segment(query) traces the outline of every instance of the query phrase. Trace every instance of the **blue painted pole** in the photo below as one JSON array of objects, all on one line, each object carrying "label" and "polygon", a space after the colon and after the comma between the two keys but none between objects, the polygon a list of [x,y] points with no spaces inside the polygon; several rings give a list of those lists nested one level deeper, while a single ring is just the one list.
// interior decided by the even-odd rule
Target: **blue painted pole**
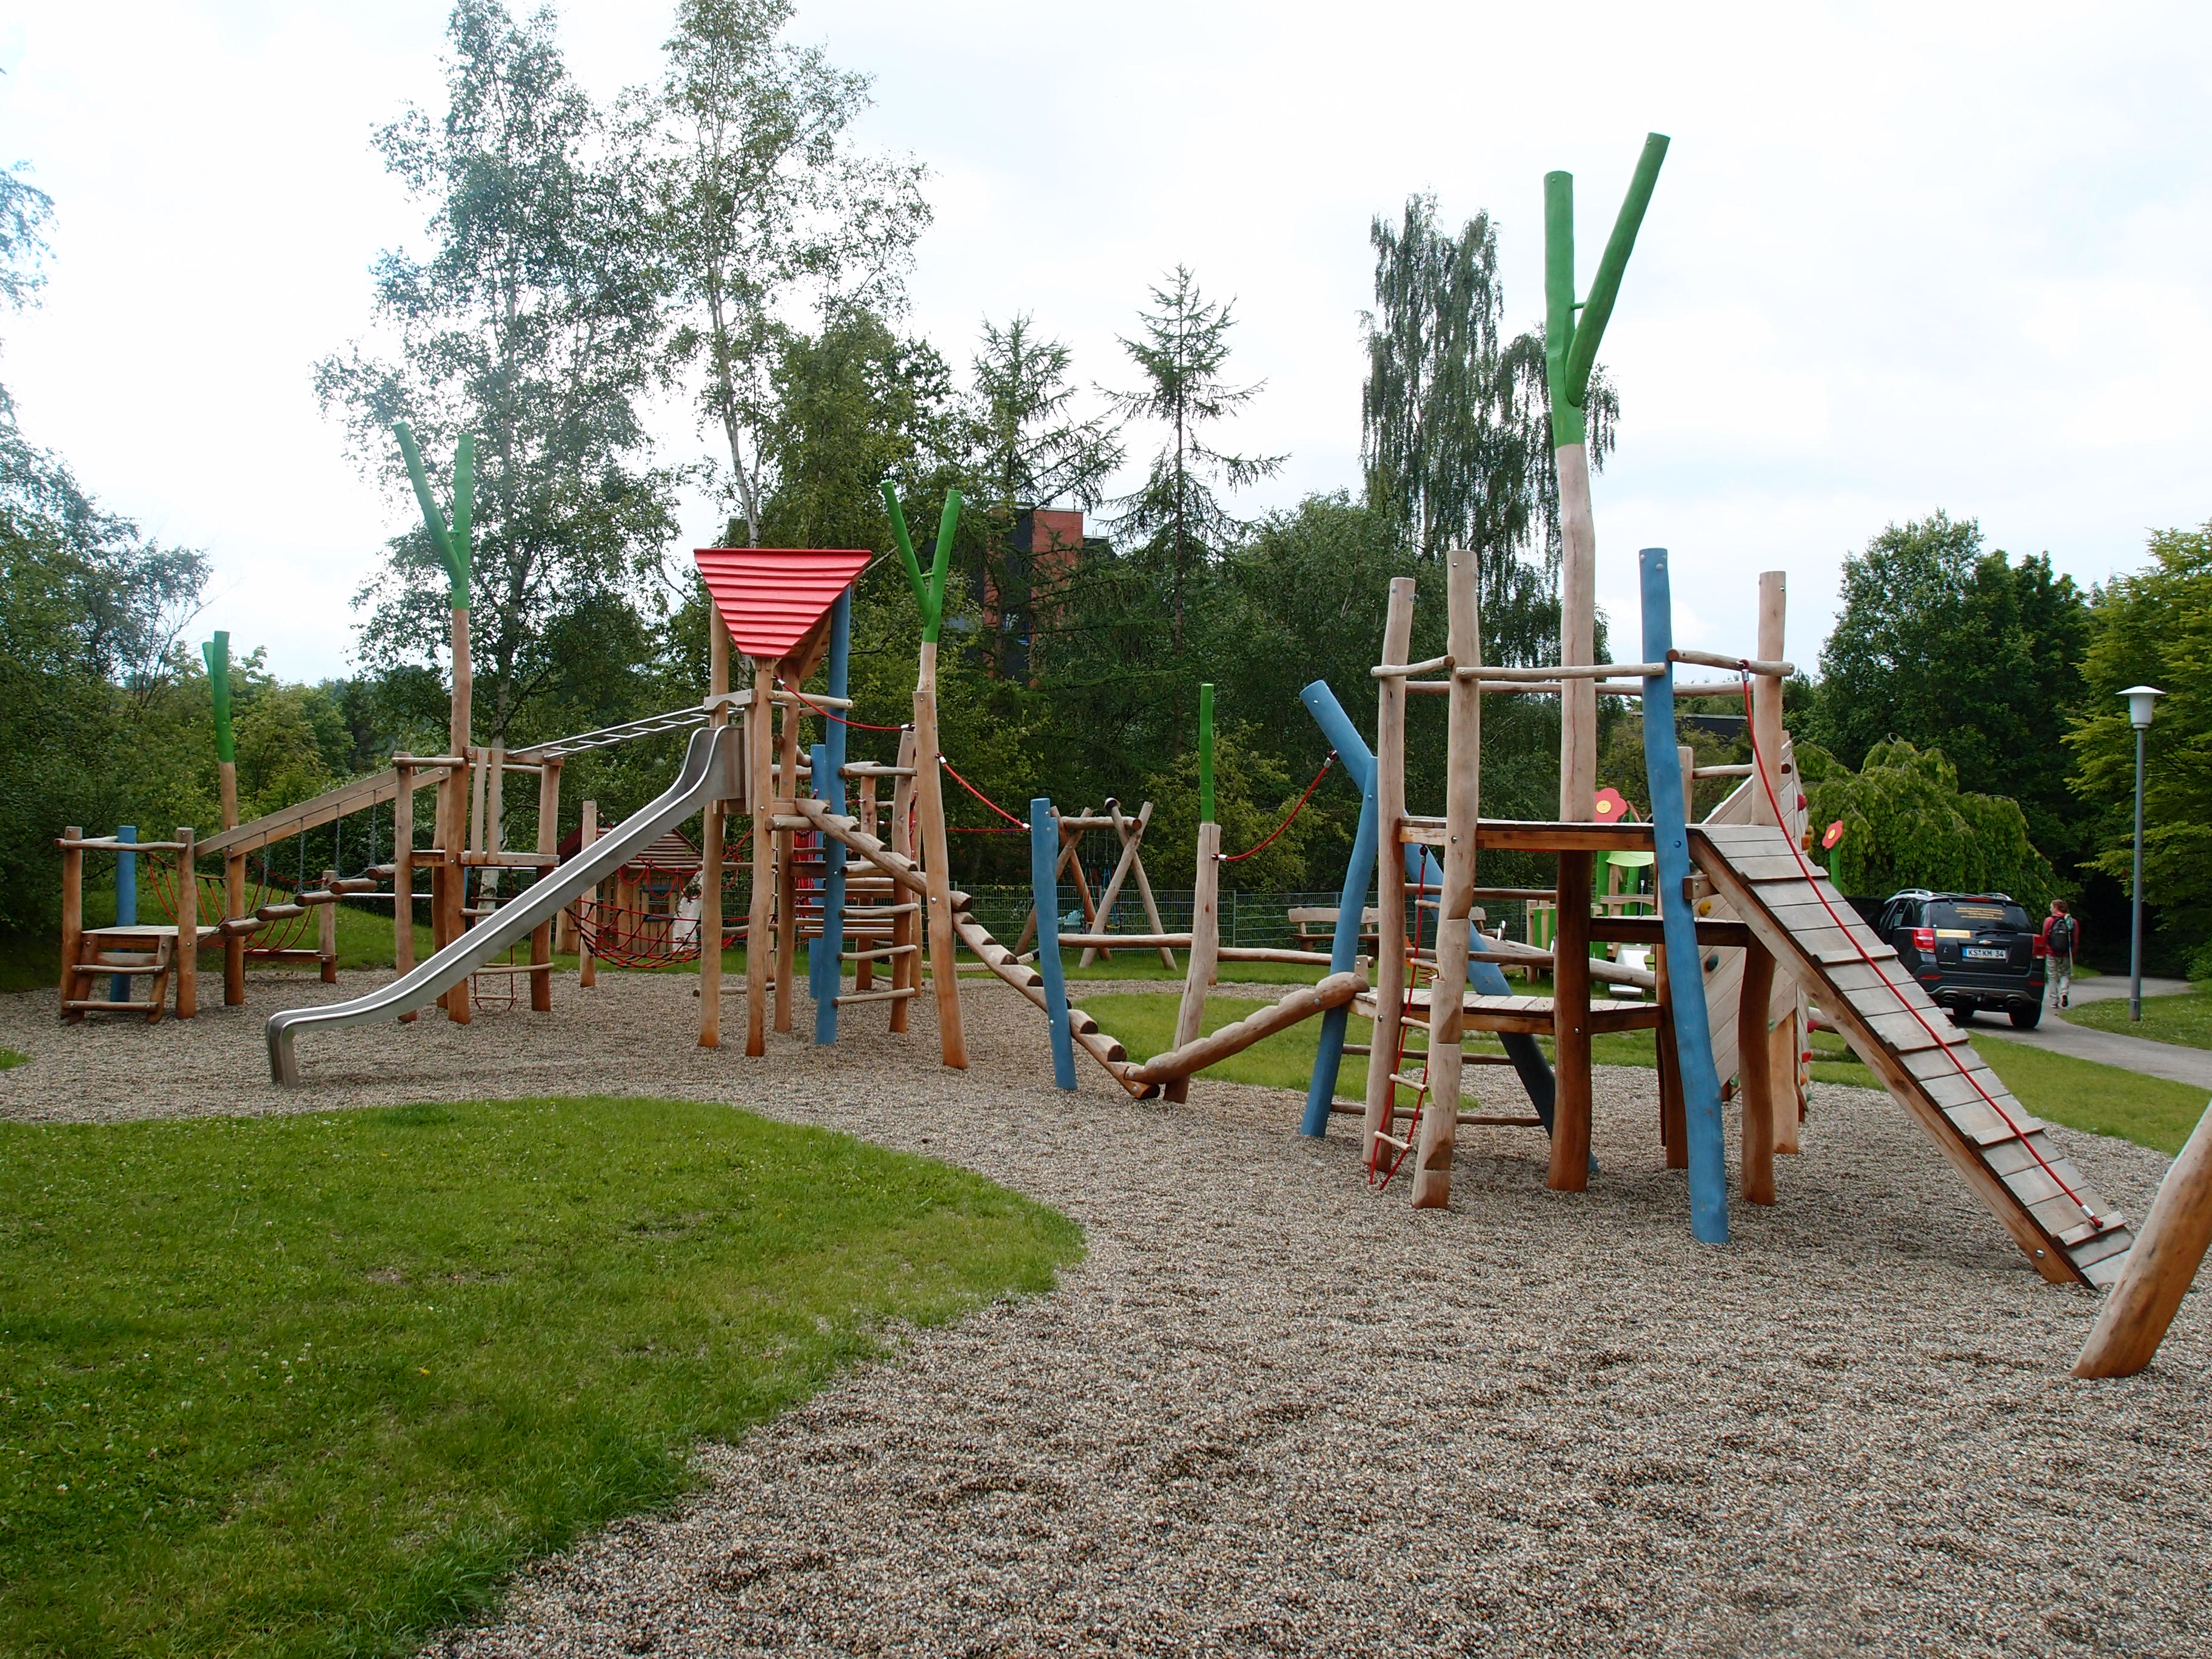
[{"label": "blue painted pole", "polygon": [[1077,1087],[1066,995],[1059,941],[1057,870],[1060,841],[1057,820],[1049,798],[1034,798],[1030,803],[1033,903],[1037,924],[1036,961],[1041,972],[1049,1022],[1056,1085],[1071,1091]]},{"label": "blue painted pole", "polygon": [[[136,926],[137,922],[137,854],[122,851],[117,854],[116,883],[116,923],[119,926]],[[112,975],[109,1000],[124,1003],[131,1000],[131,981],[126,975]],[[115,831],[118,841],[135,843],[137,836],[136,825],[122,825]]]},{"label": "blue painted pole", "polygon": [[[1338,920],[1332,940],[1330,973],[1349,973],[1355,966],[1366,901],[1374,885],[1378,836],[1376,797],[1371,766],[1363,791],[1362,805],[1338,908]],[[1348,1004],[1325,1012],[1318,1038],[1316,1060],[1301,1133],[1317,1138],[1326,1135],[1351,1014]]]},{"label": "blue painted pole", "polygon": [[[823,925],[809,966],[816,1003],[816,1043],[834,1043],[837,1035],[836,998],[842,991],[842,917],[847,890],[847,851],[840,842],[826,843]],[[847,761],[847,727],[835,720],[825,721],[825,742],[814,749],[816,794],[837,815],[847,810],[842,771]],[[828,695],[839,700],[848,696],[852,590],[848,587],[839,596],[832,612],[832,629],[828,660]]]},{"label": "blue painted pole", "polygon": [[[1365,796],[1375,790],[1376,766],[1374,754],[1325,681],[1318,679],[1302,689],[1301,698],[1337,754],[1349,777]],[[1551,1132],[1556,1080],[1535,1037],[1522,1034],[1505,1034],[1500,1041],[1547,1131]],[[1512,994],[1501,969],[1492,963],[1470,961],[1468,981],[1480,995],[1504,995]],[[1425,847],[1404,848],[1407,877],[1417,881],[1425,878],[1431,889],[1442,888],[1442,868]],[[1354,869],[1371,867],[1381,831],[1378,823],[1375,839],[1367,842],[1367,866],[1360,866],[1355,851]],[[1333,943],[1333,962],[1343,935],[1346,909],[1340,906],[1338,933]],[[1333,1097],[1338,1078],[1333,1070],[1328,1077],[1324,1101]],[[1319,1090],[1322,1080],[1317,1066],[1313,1090]],[[1307,1123],[1313,1122],[1310,1091]],[[1355,956],[1358,917],[1354,915]]]},{"label": "blue painted pole", "polygon": [[1644,747],[1656,854],[1655,884],[1661,911],[1680,1082],[1684,1103],[1693,1236],[1704,1243],[1726,1243],[1729,1237],[1720,1089],[1712,1049],[1694,911],[1686,896],[1691,871],[1673,690],[1670,584],[1666,549],[1646,548],[1639,555],[1643,626],[1643,661],[1667,665],[1663,672],[1646,678],[1643,701]]}]

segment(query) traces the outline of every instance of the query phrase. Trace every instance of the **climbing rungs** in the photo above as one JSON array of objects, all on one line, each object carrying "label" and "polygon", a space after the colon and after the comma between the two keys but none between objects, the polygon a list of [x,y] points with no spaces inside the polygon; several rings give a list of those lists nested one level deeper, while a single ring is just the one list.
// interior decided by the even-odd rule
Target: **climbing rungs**
[{"label": "climbing rungs", "polygon": [[1373,1138],[1377,1143],[1387,1145],[1401,1152],[1410,1150],[1410,1139],[1401,1139],[1377,1131]]},{"label": "climbing rungs", "polygon": [[153,1001],[112,1001],[98,999],[71,999],[62,1004],[66,1010],[80,1012],[125,1012],[146,1013],[160,1012],[162,1004]]},{"label": "climbing rungs", "polygon": [[1411,1077],[1402,1073],[1393,1073],[1392,1081],[1399,1085],[1413,1090],[1419,1093],[1426,1093],[1430,1086],[1425,1080]]},{"label": "climbing rungs", "polygon": [[76,965],[79,973],[106,975],[125,977],[144,975],[159,975],[167,971],[168,964],[164,961],[120,963],[104,957],[95,957],[88,961],[82,961]]},{"label": "climbing rungs", "polygon": [[872,961],[902,955],[918,953],[921,946],[915,944],[905,944],[855,951],[841,952],[841,960],[849,962]]},{"label": "climbing rungs", "polygon": [[472,976],[485,976],[494,975],[524,975],[551,972],[556,965],[549,962],[539,963],[507,964],[489,964],[471,970]]},{"label": "climbing rungs", "polygon": [[918,988],[902,988],[892,990],[860,992],[841,994],[833,999],[834,1006],[841,1007],[853,1005],[905,1000],[915,997],[919,994]]}]

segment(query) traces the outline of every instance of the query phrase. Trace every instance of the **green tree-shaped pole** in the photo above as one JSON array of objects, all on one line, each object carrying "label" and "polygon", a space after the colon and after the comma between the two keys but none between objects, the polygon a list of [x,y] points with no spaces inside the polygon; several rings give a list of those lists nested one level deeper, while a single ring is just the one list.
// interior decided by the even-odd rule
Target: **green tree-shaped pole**
[{"label": "green tree-shaped pole", "polygon": [[471,680],[468,635],[473,501],[473,437],[464,434],[457,443],[452,490],[453,510],[450,526],[434,498],[420,451],[407,423],[397,422],[393,428],[431,542],[447,574],[453,630],[452,714],[449,740],[454,755],[465,755],[471,733]]},{"label": "green tree-shaped pole", "polygon": [[228,632],[218,630],[200,647],[210,677],[218,766],[220,804],[223,830],[234,829],[239,823],[235,762],[234,731],[232,716]]},{"label": "green tree-shaped pole", "polygon": [[[1584,665],[1595,660],[1595,535],[1585,435],[1585,401],[1601,342],[1669,142],[1665,136],[1650,133],[1586,300],[1575,300],[1572,174],[1556,171],[1546,176],[1547,380],[1558,478],[1562,546],[1561,662]],[[1571,680],[1563,696],[1559,817],[1586,822],[1594,817],[1596,727],[1595,685],[1588,680]]]},{"label": "green tree-shaped pole", "polygon": [[885,481],[882,491],[906,574],[921,611],[923,629],[914,708],[915,799],[927,890],[927,940],[933,994],[939,1014],[942,1060],[946,1066],[964,1070],[967,1064],[963,1021],[958,995],[949,868],[949,840],[943,800],[936,689],[936,659],[942,628],[949,561],[962,510],[958,491],[948,490],[930,572],[924,577],[892,483]]}]

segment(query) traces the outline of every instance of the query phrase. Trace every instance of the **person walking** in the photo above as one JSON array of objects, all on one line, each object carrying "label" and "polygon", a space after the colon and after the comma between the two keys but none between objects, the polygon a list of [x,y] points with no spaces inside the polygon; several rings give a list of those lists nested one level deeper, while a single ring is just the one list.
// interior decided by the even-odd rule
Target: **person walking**
[{"label": "person walking", "polygon": [[2051,1007],[2061,1010],[2069,1005],[2075,959],[2079,937],[2079,924],[2071,914],[2069,901],[2053,898],[2040,931],[2047,953],[2047,989]]}]

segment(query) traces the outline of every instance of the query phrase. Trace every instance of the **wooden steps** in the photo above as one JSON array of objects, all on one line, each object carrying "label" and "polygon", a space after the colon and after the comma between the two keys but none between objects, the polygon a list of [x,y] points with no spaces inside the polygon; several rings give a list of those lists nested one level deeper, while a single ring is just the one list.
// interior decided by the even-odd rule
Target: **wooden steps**
[{"label": "wooden steps", "polygon": [[1940,1147],[2047,1279],[2105,1286],[2118,1281],[2133,1237],[2125,1218],[2104,1203],[2078,1170],[1973,1051],[1968,1039],[1930,1000],[1817,868],[1810,880],[1784,832],[1763,824],[1698,824],[1689,827],[1692,860],[1765,947],[1817,998],[1850,1045]]},{"label": "wooden steps", "polygon": [[[64,964],[59,1003],[64,1019],[79,1024],[88,1013],[143,1015],[149,1024],[160,1021],[176,955],[176,930],[172,927],[123,925],[84,930],[78,938],[76,961]],[[146,981],[142,996],[121,1001],[86,994],[110,977]]]}]

